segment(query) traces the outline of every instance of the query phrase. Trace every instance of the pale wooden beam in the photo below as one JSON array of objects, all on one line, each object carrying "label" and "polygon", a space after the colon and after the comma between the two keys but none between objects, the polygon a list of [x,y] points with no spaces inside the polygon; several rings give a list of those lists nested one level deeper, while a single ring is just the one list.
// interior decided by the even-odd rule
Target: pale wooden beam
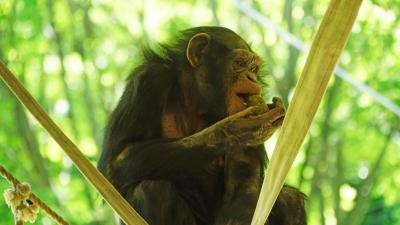
[{"label": "pale wooden beam", "polygon": [[126,224],[131,225],[147,225],[143,218],[139,215],[111,184],[89,161],[76,146],[61,130],[48,115],[22,84],[20,83],[12,73],[4,64],[0,59],[0,76],[9,88],[20,101],[40,123],[60,146],[69,157],[84,176],[97,190],[109,204],[117,213]]},{"label": "pale wooden beam", "polygon": [[264,180],[260,195],[251,225],[264,225],[280,191],[284,184],[288,172],[306,135],[323,96],[331,76],[344,47],[359,10],[362,0],[332,0],[329,6],[314,40],[304,68],[296,87],[294,95],[290,104],[273,154]]}]

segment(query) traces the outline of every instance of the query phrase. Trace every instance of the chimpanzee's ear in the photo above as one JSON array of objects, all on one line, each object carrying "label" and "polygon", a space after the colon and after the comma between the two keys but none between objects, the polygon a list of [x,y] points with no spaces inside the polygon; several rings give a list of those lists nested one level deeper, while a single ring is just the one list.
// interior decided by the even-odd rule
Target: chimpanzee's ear
[{"label": "chimpanzee's ear", "polygon": [[187,58],[189,62],[193,67],[197,67],[201,65],[201,61],[202,57],[205,53],[208,50],[210,41],[210,37],[208,34],[204,33],[198,33],[191,38],[188,44],[186,51]]}]

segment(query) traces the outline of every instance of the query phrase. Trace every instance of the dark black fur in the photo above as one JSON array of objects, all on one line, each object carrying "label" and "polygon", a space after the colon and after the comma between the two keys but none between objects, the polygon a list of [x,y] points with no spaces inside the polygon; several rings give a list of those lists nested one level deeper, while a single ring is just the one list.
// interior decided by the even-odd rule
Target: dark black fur
[{"label": "dark black fur", "polygon": [[[205,169],[211,162],[224,154],[226,149],[214,149],[208,146],[200,145],[187,146],[182,144],[179,140],[162,139],[161,122],[162,111],[167,103],[178,110],[184,103],[183,90],[195,90],[196,86],[194,77],[183,88],[178,76],[185,70],[189,74],[193,69],[189,64],[186,57],[186,47],[191,37],[200,32],[205,32],[211,36],[211,53],[206,57],[207,71],[216,76],[210,76],[214,86],[206,91],[185,93],[192,93],[193,109],[207,109],[204,120],[211,125],[227,116],[222,89],[224,79],[219,75],[224,64],[224,56],[236,45],[246,43],[233,32],[225,28],[213,27],[199,27],[184,31],[182,35],[174,45],[162,45],[160,55],[150,50],[145,51],[144,63],[135,69],[129,78],[128,83],[119,103],[110,118],[106,131],[103,150],[99,163],[99,169],[146,220],[151,225],[195,225],[226,224],[230,217],[235,218],[236,224],[249,224],[257,198],[258,193],[245,194],[238,196],[236,190],[228,195],[225,186],[224,170],[218,169],[213,170]],[[264,147],[260,146],[253,149],[244,151],[254,160],[251,165],[236,165],[234,170],[239,171],[236,175],[239,182],[245,182],[249,174],[254,174],[253,169],[258,174],[250,180],[261,186],[266,159]],[[274,225],[304,224],[304,220],[299,223],[270,223]],[[291,211],[277,214],[276,221],[283,215],[290,215]],[[118,156],[123,155],[119,161]]]}]

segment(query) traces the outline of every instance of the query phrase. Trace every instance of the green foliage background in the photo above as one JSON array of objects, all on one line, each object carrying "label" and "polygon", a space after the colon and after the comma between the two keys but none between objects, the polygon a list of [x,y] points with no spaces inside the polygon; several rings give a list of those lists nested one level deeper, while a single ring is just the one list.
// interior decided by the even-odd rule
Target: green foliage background
[{"label": "green foliage background", "polygon": [[[103,0],[0,0],[0,58],[13,71],[61,128],[80,148],[95,165],[98,158],[106,119],[122,92],[125,79],[133,67],[139,63],[141,58],[140,50],[143,45],[170,40],[180,30],[199,25],[219,25],[228,27],[236,31],[252,44],[252,48],[262,56],[266,63],[266,76],[269,84],[266,99],[278,94],[288,103],[307,54],[300,52],[289,45],[273,30],[264,27],[239,10],[231,0],[146,1],[142,0],[121,1]],[[366,92],[361,92],[347,82],[336,77],[332,81],[302,149],[288,178],[288,183],[298,187],[308,195],[309,225],[375,225],[379,224],[390,225],[400,224],[400,147],[399,115],[380,104]],[[80,174],[65,154],[0,81],[0,164],[12,171],[16,177],[31,184],[34,192],[72,224],[115,224],[116,220],[112,211]],[[365,0],[340,64],[355,79],[367,85],[400,107],[400,0]],[[328,0],[289,0],[275,1],[247,0],[241,2],[259,12],[282,29],[292,33],[305,43],[310,44],[329,2]],[[0,200],[0,224],[13,224],[13,216],[4,202]],[[44,214],[40,213],[35,224],[54,224]],[[11,187],[4,179],[0,179],[0,191]],[[275,136],[265,144],[271,150],[276,140]]]}]

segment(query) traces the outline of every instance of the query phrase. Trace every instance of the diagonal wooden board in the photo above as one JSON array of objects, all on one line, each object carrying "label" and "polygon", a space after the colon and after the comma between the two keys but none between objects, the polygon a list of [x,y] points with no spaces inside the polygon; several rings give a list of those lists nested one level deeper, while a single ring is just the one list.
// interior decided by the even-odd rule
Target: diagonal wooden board
[{"label": "diagonal wooden board", "polygon": [[335,67],[342,52],[358,13],[362,0],[332,0],[323,19],[317,34],[314,40],[304,68],[300,78],[296,86],[294,95],[290,104],[283,123],[280,135],[265,176],[257,205],[251,225],[264,225],[282,187],[283,187],[285,179],[303,141],[314,117]]},{"label": "diagonal wooden board", "polygon": [[118,214],[125,223],[129,225],[147,225],[146,221],[139,215],[111,184],[89,161],[76,146],[61,130],[49,116],[27,90],[4,64],[0,59],[0,77],[19,100],[31,113],[47,131],[60,146],[73,162],[75,165],[85,177],[98,191],[109,204]]}]

